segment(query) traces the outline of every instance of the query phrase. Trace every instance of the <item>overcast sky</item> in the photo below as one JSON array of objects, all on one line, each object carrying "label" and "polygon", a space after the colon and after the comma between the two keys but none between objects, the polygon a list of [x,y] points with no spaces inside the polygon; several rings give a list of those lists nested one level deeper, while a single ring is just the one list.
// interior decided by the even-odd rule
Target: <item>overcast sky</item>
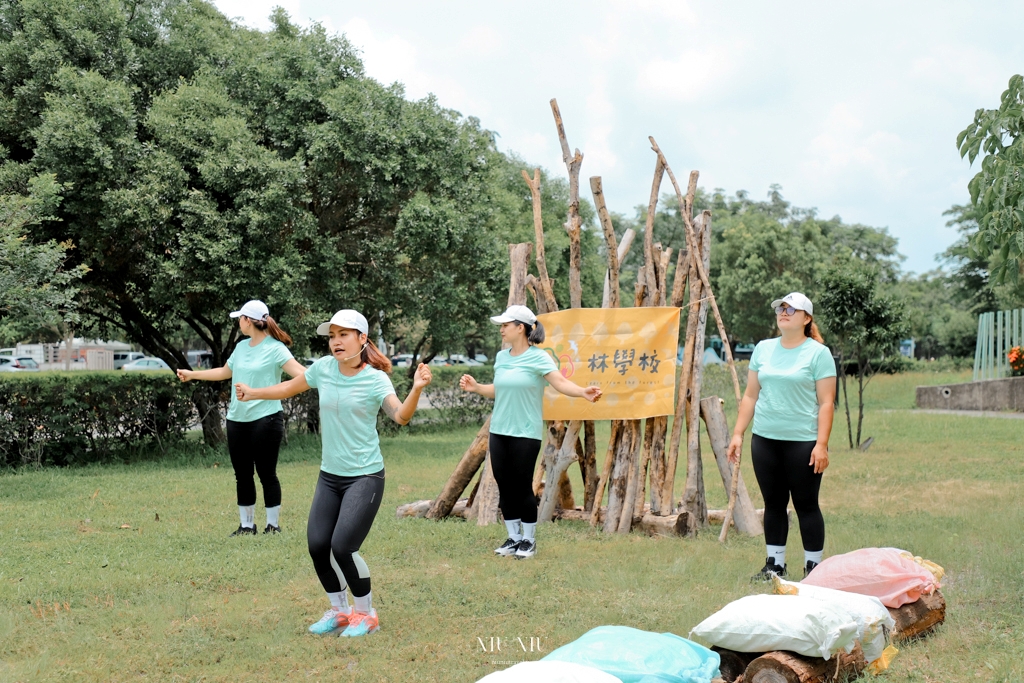
[{"label": "overcast sky", "polygon": [[765,197],[772,182],[781,184],[785,198],[800,207],[816,207],[820,215],[887,228],[899,238],[906,270],[922,272],[936,267],[935,255],[956,238],[941,212],[969,199],[966,187],[973,170],[957,153],[955,139],[979,107],[994,108],[1011,75],[1024,71],[1024,48],[1018,32],[1024,23],[1024,3],[868,2],[846,3],[650,0],[526,3],[466,1],[215,0],[222,12],[263,29],[273,6],[281,4],[300,25],[316,21],[347,36],[361,50],[368,75],[384,83],[401,82],[412,99],[434,93],[442,105],[476,117],[497,134],[500,148],[564,176],[565,172],[548,102],[557,97],[570,144],[584,153],[582,176],[601,175],[610,210],[630,215],[648,199],[654,162],[646,136],[653,134],[679,178],[699,169],[701,186]]}]

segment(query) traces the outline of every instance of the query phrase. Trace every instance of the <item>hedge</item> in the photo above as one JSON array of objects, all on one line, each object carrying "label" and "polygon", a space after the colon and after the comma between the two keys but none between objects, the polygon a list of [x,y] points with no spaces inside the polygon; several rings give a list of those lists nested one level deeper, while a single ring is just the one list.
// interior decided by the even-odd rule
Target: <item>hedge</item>
[{"label": "hedge", "polygon": [[0,465],[11,466],[27,464],[65,465],[104,460],[117,453],[154,445],[163,449],[182,438],[195,413],[190,392],[171,374],[88,372],[70,373],[6,373],[0,377],[0,419],[6,425],[0,433]]},{"label": "hedge", "polygon": [[[216,398],[223,418],[230,398],[228,383],[182,383],[169,373],[80,372],[8,373],[0,374],[0,419],[6,426],[0,433],[0,466],[86,464],[156,447],[164,452],[200,422],[192,400],[194,391],[204,391]],[[492,366],[431,367],[435,379],[424,393],[430,410],[423,405],[411,424],[416,428],[445,428],[482,421],[491,409],[491,402],[458,389],[458,378],[468,372],[485,384],[494,380]],[[318,394],[315,389],[283,402],[286,422],[293,431],[319,431]],[[399,398],[404,399],[412,384],[405,368],[395,368],[391,377]],[[378,427],[382,434],[393,434],[403,429],[380,413]]]}]

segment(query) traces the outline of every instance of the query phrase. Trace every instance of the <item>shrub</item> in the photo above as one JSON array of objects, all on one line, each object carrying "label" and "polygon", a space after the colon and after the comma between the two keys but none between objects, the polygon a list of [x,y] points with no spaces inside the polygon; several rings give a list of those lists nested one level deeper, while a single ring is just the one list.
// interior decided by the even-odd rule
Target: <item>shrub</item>
[{"label": "shrub", "polygon": [[73,373],[7,374],[0,376],[0,419],[6,425],[0,433],[0,464],[5,466],[81,464],[108,459],[113,456],[155,445],[162,450],[182,437],[195,416],[190,391],[170,374],[103,372],[77,372]]}]

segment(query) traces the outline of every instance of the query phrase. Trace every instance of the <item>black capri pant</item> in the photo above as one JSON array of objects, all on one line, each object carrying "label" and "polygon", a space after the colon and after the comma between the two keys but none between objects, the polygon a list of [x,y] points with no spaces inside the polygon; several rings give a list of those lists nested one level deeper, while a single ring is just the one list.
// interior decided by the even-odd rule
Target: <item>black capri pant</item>
[{"label": "black capri pant", "polygon": [[282,498],[281,487],[276,471],[280,447],[284,434],[284,424],[283,411],[249,422],[227,421],[226,425],[228,449],[236,480],[237,505],[242,506],[255,505],[257,497],[253,471],[258,475],[264,491],[265,506],[269,508],[279,506]]},{"label": "black capri pant", "polygon": [[809,464],[816,441],[787,441],[771,439],[754,434],[751,441],[752,465],[765,503],[764,524],[766,545],[785,546],[788,535],[788,523],[787,506],[791,497],[799,521],[801,536],[804,549],[811,552],[823,551],[825,535],[824,521],[818,502],[822,473],[815,474],[813,466]]},{"label": "black capri pant", "polygon": [[326,593],[340,592],[347,584],[355,597],[363,597],[371,592],[370,571],[358,552],[370,529],[381,504],[385,482],[384,469],[374,474],[350,477],[334,475],[321,470],[311,506],[307,527],[308,549],[316,572]]},{"label": "black capri pant", "polygon": [[533,491],[533,475],[541,445],[541,440],[490,433],[489,446],[492,471],[499,490],[499,507],[505,520],[520,520],[524,523],[537,523],[537,499]]}]

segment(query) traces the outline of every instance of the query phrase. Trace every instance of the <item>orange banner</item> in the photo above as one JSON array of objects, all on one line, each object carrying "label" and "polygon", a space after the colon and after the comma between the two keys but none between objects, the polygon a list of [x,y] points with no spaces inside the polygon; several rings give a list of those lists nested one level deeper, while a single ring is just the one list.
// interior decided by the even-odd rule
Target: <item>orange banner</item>
[{"label": "orange banner", "polygon": [[554,358],[561,374],[581,386],[599,386],[603,392],[601,400],[593,404],[582,398],[570,398],[559,393],[549,386],[544,391],[543,414],[544,420],[576,420],[635,419],[674,414],[674,405],[680,309],[667,307],[645,308],[573,309],[537,316],[546,329],[546,341],[539,346]]}]

